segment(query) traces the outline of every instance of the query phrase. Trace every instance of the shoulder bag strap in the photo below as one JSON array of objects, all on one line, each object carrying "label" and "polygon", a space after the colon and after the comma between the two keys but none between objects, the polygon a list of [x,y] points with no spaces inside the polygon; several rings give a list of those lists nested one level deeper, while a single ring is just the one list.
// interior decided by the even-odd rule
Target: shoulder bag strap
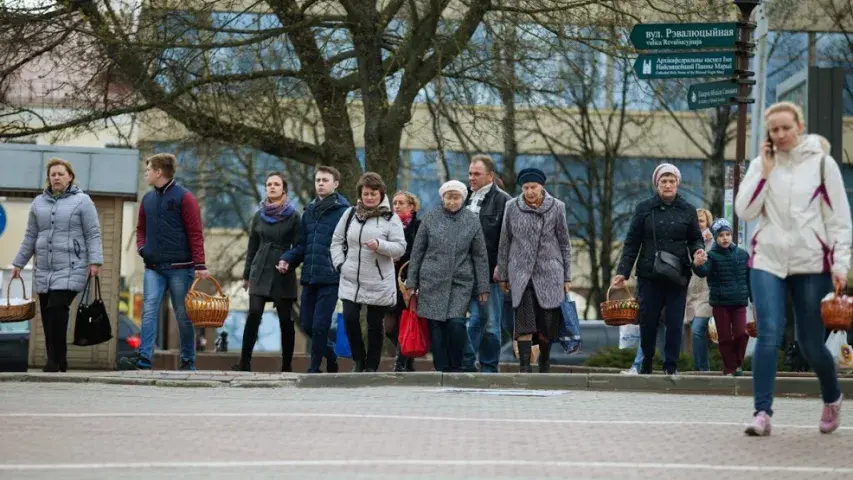
[{"label": "shoulder bag strap", "polygon": [[655,251],[657,252],[658,250],[658,246],[656,236],[656,226],[655,213],[655,209],[658,207],[653,207],[651,212],[653,223],[652,228],[653,226],[653,239],[655,247]]}]

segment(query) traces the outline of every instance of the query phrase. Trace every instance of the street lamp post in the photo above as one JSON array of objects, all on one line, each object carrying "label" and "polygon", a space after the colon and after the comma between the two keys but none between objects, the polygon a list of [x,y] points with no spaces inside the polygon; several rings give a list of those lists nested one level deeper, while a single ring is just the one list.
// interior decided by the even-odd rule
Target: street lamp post
[{"label": "street lamp post", "polygon": [[[738,106],[738,112],[736,138],[736,158],[733,175],[733,196],[736,200],[746,155],[746,137],[747,105],[754,103],[754,99],[749,98],[750,87],[756,83],[754,79],[749,78],[754,76],[754,72],[749,70],[749,61],[752,56],[752,51],[755,45],[752,41],[752,34],[756,25],[750,21],[753,10],[759,5],[760,0],[734,0],[734,4],[738,7],[740,14],[738,25],[738,40],[736,44],[736,81],[738,85],[738,96],[734,99]],[[736,212],[733,212],[733,237],[737,242],[739,223]]]}]

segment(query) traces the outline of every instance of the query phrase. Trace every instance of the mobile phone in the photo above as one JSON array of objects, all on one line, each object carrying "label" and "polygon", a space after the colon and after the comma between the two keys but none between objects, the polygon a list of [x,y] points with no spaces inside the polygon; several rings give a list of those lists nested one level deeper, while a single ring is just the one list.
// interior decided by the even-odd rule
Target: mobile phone
[{"label": "mobile phone", "polygon": [[766,140],[770,148],[770,153],[771,157],[776,155],[775,154],[775,150],[772,138],[768,131],[766,138]]}]

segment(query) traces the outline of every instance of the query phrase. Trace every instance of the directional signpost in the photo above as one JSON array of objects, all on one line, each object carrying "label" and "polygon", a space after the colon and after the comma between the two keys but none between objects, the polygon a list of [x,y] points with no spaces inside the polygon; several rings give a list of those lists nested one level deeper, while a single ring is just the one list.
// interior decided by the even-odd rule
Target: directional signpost
[{"label": "directional signpost", "polygon": [[722,106],[731,104],[731,99],[738,95],[739,86],[735,83],[730,81],[721,81],[719,82],[714,82],[690,85],[688,93],[688,108],[692,110]]},{"label": "directional signpost", "polygon": [[685,78],[722,77],[733,75],[735,70],[735,54],[728,52],[692,52],[688,53],[639,55],[634,64],[634,69],[639,78],[644,79]]},{"label": "directional signpost", "polygon": [[[749,97],[750,86],[755,84],[754,73],[748,70],[750,56],[754,46],[751,40],[756,25],[749,22],[753,11],[759,4],[761,0],[733,0],[740,11],[739,22],[660,24],[639,24],[634,26],[630,34],[630,39],[635,48],[650,53],[640,54],[634,64],[635,74],[641,79],[660,79],[728,77],[728,80],[692,85],[688,92],[688,108],[693,109],[709,108],[734,104],[738,104],[738,111],[734,195],[737,195],[740,173],[745,155],[746,121],[746,106],[755,101]],[[735,214],[733,234],[737,239],[738,221]],[[659,53],[664,50],[678,53]],[[686,50],[706,50],[699,52]]]},{"label": "directional signpost", "polygon": [[737,23],[730,23],[697,23],[675,24],[639,24],[634,26],[630,35],[631,42],[638,50],[681,50],[714,48],[719,49],[733,49],[737,40]]}]

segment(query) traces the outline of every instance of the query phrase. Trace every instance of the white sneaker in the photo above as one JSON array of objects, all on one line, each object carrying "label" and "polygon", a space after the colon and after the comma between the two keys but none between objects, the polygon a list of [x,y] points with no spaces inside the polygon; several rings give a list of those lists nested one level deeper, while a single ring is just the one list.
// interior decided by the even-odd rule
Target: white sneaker
[{"label": "white sneaker", "polygon": [[633,367],[628,370],[625,370],[621,371],[621,374],[626,375],[638,375],[639,373],[637,369]]}]

